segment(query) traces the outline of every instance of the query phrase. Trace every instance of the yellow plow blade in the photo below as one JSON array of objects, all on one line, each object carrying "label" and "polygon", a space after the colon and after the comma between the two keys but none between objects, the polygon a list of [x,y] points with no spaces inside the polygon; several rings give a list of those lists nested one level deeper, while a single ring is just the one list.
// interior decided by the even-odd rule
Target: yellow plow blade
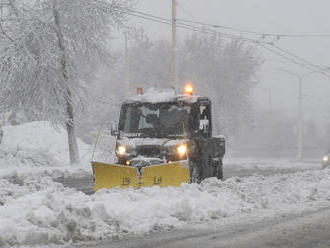
[{"label": "yellow plow blade", "polygon": [[143,168],[142,177],[142,186],[152,186],[157,185],[161,187],[172,186],[179,186],[183,183],[188,183],[190,180],[190,175],[189,168],[187,168],[180,162],[176,162],[174,163],[164,164],[145,167]]},{"label": "yellow plow blade", "polygon": [[117,186],[121,188],[138,187],[139,183],[139,175],[137,169],[133,167],[123,166],[119,165],[102,163],[96,162],[92,162],[93,170],[95,181],[94,190],[98,190],[102,188],[113,188]]},{"label": "yellow plow blade", "polygon": [[115,164],[109,164],[96,162],[92,162],[94,176],[95,180],[95,185],[93,189],[98,190],[102,188],[113,188],[117,186],[121,188],[126,188],[130,187],[139,188],[142,186],[153,186],[157,185],[161,187],[170,186],[179,186],[183,183],[188,183],[190,180],[190,174],[188,166],[185,166],[185,162],[177,162],[157,165],[145,167],[141,169],[140,174],[138,169],[135,167],[124,166]]}]

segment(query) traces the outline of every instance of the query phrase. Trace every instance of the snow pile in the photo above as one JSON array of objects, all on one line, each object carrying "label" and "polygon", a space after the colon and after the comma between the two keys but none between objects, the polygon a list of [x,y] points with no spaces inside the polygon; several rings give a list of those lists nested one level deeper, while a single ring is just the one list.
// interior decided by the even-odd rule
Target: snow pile
[{"label": "snow pile", "polygon": [[159,88],[150,87],[146,92],[145,94],[139,95],[129,98],[128,102],[129,101],[135,101],[150,102],[155,103],[160,102],[164,102],[173,101],[175,98],[176,97],[175,92],[172,88],[163,88],[159,89]]},{"label": "snow pile", "polygon": [[321,161],[314,160],[308,161],[301,161],[285,159],[267,159],[245,158],[230,158],[226,157],[224,163],[225,169],[236,170],[296,170],[317,169],[321,169]]},{"label": "snow pile", "polygon": [[12,174],[14,175],[4,177],[0,179],[0,205],[4,205],[7,202],[21,197],[27,195],[40,191],[54,189],[58,190],[59,189],[63,189],[63,184],[54,183],[50,177],[38,176],[27,176],[21,177],[16,174]]},{"label": "snow pile", "polygon": [[110,190],[101,190],[89,196],[77,191],[64,188],[60,185],[53,183],[47,178],[30,178],[2,179],[0,198],[3,204],[0,208],[0,246],[9,247],[14,245],[31,244],[46,244],[53,243],[62,244],[70,241],[89,240],[130,233],[142,233],[162,229],[166,229],[199,222],[213,220],[250,213],[257,213],[271,215],[278,213],[298,212],[308,209],[330,205],[330,170],[326,169],[322,171],[309,171],[292,174],[267,177],[256,176],[245,178],[232,178],[225,181],[220,181],[213,178],[205,180],[202,184],[184,184],[178,188],[170,187],[164,188],[154,187],[144,188],[137,190],[132,189],[122,190],[117,188]]},{"label": "snow pile", "polygon": [[[33,152],[37,151],[41,153],[47,153],[51,155],[56,160],[62,162],[68,163],[69,161],[67,138],[67,134],[64,128],[60,127],[54,128],[49,122],[45,121],[40,121],[36,122],[31,122],[20,125],[14,126],[4,126],[4,134],[3,141],[0,147],[6,151],[15,151]],[[78,146],[83,156],[88,150],[88,146],[80,140],[78,138]]]},{"label": "snow pile", "polygon": [[[73,166],[69,166],[69,157],[66,131],[62,127],[54,128],[49,122],[43,121],[33,122],[15,126],[7,126],[3,127],[4,131],[3,141],[0,145],[0,176],[11,174],[15,172],[19,173],[38,172],[45,170],[52,170],[59,168],[73,170]],[[88,164],[91,154],[89,150],[90,147],[78,139],[78,144],[82,162],[77,168],[80,167],[90,170],[90,166]]]},{"label": "snow pile", "polygon": [[19,147],[16,147],[18,148],[7,150],[0,150],[0,168],[6,167],[9,166],[13,168],[22,167],[50,167],[59,166],[60,162],[53,157],[55,156],[53,156],[45,150],[42,149],[40,150],[27,149],[23,150]]}]

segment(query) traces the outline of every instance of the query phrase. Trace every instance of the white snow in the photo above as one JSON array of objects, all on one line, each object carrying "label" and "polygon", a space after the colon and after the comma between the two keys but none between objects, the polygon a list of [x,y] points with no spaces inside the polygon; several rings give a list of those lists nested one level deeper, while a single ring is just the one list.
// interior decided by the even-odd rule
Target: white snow
[{"label": "white snow", "polygon": [[[165,188],[153,187],[138,189],[122,189],[101,190],[92,195],[87,195],[74,189],[67,188],[53,181],[54,175],[65,173],[85,173],[91,168],[87,162],[77,166],[68,166],[67,161],[67,151],[66,136],[64,130],[57,132],[46,122],[36,122],[13,127],[5,127],[5,140],[0,149],[0,247],[8,247],[26,245],[68,244],[68,242],[92,240],[131,233],[143,234],[147,232],[213,221],[236,219],[251,214],[264,218],[283,213],[295,213],[330,205],[330,169],[302,171],[291,174],[269,176],[235,177],[222,181],[211,178],[199,184],[183,184],[180,188],[169,187]],[[278,160],[267,163],[263,160],[239,160],[229,159],[228,164],[239,169],[288,168],[292,168],[294,161]],[[80,146],[88,152],[88,146],[80,142]],[[300,162],[296,166],[304,166]]]},{"label": "white snow", "polygon": [[[43,121],[37,122],[31,122],[16,126],[7,126],[3,127],[4,133],[3,141],[0,147],[8,151],[18,150],[29,151],[45,151],[49,154],[53,156],[53,158],[59,161],[67,163],[69,162],[68,150],[67,137],[66,131],[61,127],[56,127],[52,126],[49,122]],[[88,151],[88,146],[78,139],[78,146],[83,157]]]},{"label": "white snow", "polygon": [[302,160],[302,161],[286,159],[282,158],[278,159],[262,158],[263,159],[251,158],[232,158],[226,156],[224,162],[226,169],[235,170],[278,170],[276,171],[285,170],[296,170],[317,169],[321,169],[321,160],[314,159],[312,160]]},{"label": "white snow", "polygon": [[54,128],[49,122],[43,121],[37,121],[15,126],[3,126],[4,134],[3,141],[0,145],[0,176],[2,176],[14,173],[23,173],[40,172],[46,170],[51,171],[59,169],[73,171],[77,169],[82,169],[90,171],[90,167],[89,162],[91,155],[90,147],[78,139],[78,145],[82,161],[80,165],[69,165],[69,157],[66,131],[61,127]]},{"label": "white snow", "polygon": [[187,95],[176,95],[175,91],[171,88],[160,88],[150,87],[144,94],[135,96],[128,99],[128,102],[133,101],[148,102],[152,103],[167,102],[174,101],[178,98],[181,100],[192,103],[197,101],[198,96],[194,95],[193,96]]},{"label": "white snow", "polygon": [[136,190],[132,189],[122,190],[117,188],[110,190],[101,190],[94,194],[89,196],[72,189],[68,189],[46,177],[24,177],[16,179],[9,178],[0,180],[0,201],[2,205],[0,209],[0,244],[7,246],[22,244],[31,244],[64,243],[72,241],[96,239],[128,233],[141,233],[207,221],[259,212],[264,215],[285,212],[298,212],[308,209],[318,208],[330,204],[330,169],[319,171],[309,171],[286,175],[280,175],[268,177],[256,176],[245,178],[231,178],[223,182],[212,178],[204,181],[201,185],[193,184],[185,184],[178,188],[170,187],[164,188],[154,187],[144,188]]},{"label": "white snow", "polygon": [[138,95],[137,95],[128,99],[128,101],[134,101],[153,102],[160,102],[173,101],[175,98],[176,97],[175,92],[173,89],[169,88],[161,89],[157,89],[153,87],[150,87],[144,94]]}]

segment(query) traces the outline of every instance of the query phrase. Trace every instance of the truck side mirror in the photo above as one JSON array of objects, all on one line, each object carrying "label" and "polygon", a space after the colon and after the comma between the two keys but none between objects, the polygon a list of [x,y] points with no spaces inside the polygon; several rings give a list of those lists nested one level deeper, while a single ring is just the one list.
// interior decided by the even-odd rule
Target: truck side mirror
[{"label": "truck side mirror", "polygon": [[112,122],[111,125],[111,136],[113,136],[117,137],[118,133],[118,128],[115,122]]}]

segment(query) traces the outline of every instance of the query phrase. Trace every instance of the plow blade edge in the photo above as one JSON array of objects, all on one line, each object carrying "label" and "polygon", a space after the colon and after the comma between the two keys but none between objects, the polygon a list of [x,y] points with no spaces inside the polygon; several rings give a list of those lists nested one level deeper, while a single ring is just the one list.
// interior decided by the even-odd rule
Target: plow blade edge
[{"label": "plow blade edge", "polygon": [[145,167],[140,170],[136,167],[132,167],[124,166],[116,164],[111,164],[96,162],[92,162],[93,171],[94,175],[95,183],[94,189],[98,190],[102,188],[113,188],[117,186],[121,188],[126,188],[131,187],[138,188],[146,186],[153,186],[157,185],[161,187],[172,186],[179,186],[183,183],[188,183],[190,180],[190,174],[188,166],[186,166],[184,162],[177,162],[157,165]]}]

